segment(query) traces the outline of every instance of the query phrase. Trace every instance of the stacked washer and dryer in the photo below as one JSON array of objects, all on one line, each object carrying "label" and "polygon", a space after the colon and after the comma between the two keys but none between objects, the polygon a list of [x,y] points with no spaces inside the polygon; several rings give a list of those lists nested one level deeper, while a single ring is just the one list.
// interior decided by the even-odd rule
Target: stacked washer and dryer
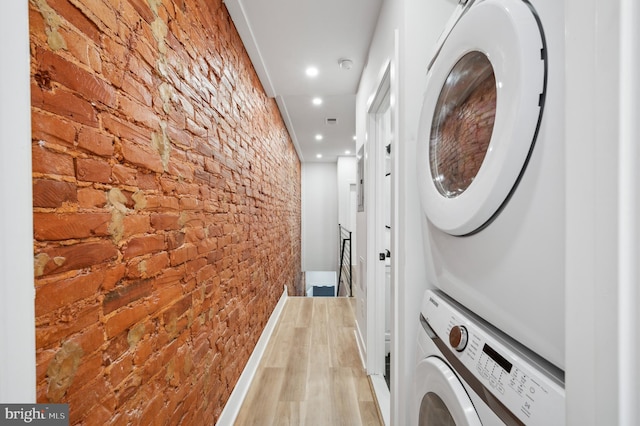
[{"label": "stacked washer and dryer", "polygon": [[417,169],[424,222],[423,230],[429,286],[422,305],[415,383],[414,425],[499,425],[503,424],[560,425],[565,423],[564,392],[564,257],[565,204],[564,187],[564,26],[563,3],[556,0],[461,0],[439,41],[428,70],[418,138]]}]

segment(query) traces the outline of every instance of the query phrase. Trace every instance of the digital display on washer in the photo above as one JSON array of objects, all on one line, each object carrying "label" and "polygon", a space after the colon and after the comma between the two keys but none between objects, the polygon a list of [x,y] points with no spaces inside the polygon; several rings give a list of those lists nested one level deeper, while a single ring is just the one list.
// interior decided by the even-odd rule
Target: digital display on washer
[{"label": "digital display on washer", "polygon": [[512,368],[512,364],[508,361],[496,351],[492,348],[486,344],[484,344],[483,351],[485,353],[508,373],[510,373]]}]

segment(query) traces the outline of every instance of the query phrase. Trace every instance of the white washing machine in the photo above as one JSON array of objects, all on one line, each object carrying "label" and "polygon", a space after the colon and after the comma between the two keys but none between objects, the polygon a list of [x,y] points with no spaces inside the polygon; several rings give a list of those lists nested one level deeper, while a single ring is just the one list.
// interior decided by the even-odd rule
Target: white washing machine
[{"label": "white washing machine", "polygon": [[544,426],[565,424],[565,399],[562,371],[504,336],[442,293],[427,291],[422,303],[418,341],[417,363],[414,381],[414,397],[411,425],[475,426],[516,425]]},{"label": "white washing machine", "polygon": [[564,369],[565,214],[564,139],[564,30],[563,3],[556,0],[463,0],[442,36],[428,70],[418,137],[417,170],[424,221],[423,232],[430,285],[440,289],[476,314],[560,368]]}]

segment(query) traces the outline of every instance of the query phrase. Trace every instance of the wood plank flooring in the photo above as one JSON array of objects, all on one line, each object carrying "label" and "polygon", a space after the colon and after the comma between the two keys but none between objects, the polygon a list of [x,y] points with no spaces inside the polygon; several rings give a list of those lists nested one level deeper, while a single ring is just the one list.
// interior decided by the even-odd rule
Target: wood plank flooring
[{"label": "wood plank flooring", "polygon": [[360,359],[355,338],[355,318],[350,298],[313,297],[289,297],[287,301],[235,423],[236,426],[255,425],[303,425],[307,426],[336,425],[354,426],[361,425],[382,425],[369,381]]}]

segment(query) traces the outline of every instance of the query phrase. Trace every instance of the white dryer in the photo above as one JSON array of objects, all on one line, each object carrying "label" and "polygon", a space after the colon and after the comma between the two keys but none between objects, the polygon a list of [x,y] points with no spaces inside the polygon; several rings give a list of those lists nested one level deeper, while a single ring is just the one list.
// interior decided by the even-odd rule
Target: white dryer
[{"label": "white dryer", "polygon": [[565,204],[564,187],[564,23],[562,2],[555,0],[469,0],[460,6],[442,37],[429,67],[418,136],[417,173],[424,221],[423,232],[430,285],[440,289],[476,314],[560,368],[564,369],[564,326]]},{"label": "white dryer", "polygon": [[544,426],[565,424],[565,397],[562,371],[522,348],[441,293],[426,291],[422,304],[419,329],[417,362],[414,380],[414,395],[411,424],[421,426],[425,425],[478,426],[516,425]]}]

